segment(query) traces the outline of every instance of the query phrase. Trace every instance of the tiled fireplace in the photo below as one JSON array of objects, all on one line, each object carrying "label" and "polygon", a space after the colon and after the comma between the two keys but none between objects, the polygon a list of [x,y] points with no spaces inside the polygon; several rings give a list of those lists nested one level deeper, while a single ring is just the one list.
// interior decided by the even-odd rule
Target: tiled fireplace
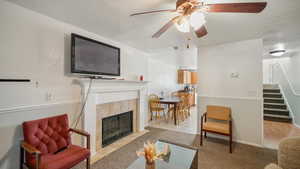
[{"label": "tiled fireplace", "polygon": [[[83,129],[90,133],[91,137],[91,149],[92,161],[94,156],[101,154],[108,148],[113,145],[112,142],[121,138],[127,138],[129,133],[135,134],[144,131],[145,121],[146,123],[147,107],[147,92],[146,83],[142,82],[118,81],[111,81],[95,80],[92,85],[85,109],[84,108],[83,125]],[[89,80],[79,80],[82,87],[83,94],[85,97],[88,90]],[[103,127],[103,121],[110,120],[114,125],[108,127],[109,129],[105,128],[108,126]],[[121,119],[126,121],[131,120],[131,124],[129,123],[121,123],[117,121]],[[111,138],[102,140],[104,136],[105,137],[111,133]],[[103,130],[112,130],[107,134],[103,134]],[[117,128],[122,129],[126,128],[126,131],[117,131]],[[125,117],[124,113],[128,113],[128,111],[130,115]]]}]

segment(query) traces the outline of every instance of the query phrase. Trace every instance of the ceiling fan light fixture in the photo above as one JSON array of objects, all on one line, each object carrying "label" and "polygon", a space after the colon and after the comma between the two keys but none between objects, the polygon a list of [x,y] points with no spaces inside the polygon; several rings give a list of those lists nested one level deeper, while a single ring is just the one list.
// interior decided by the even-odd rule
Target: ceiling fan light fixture
[{"label": "ceiling fan light fixture", "polygon": [[196,30],[202,27],[206,22],[204,14],[200,12],[195,12],[191,14],[190,19],[190,23],[192,27]]},{"label": "ceiling fan light fixture", "polygon": [[177,29],[181,32],[188,33],[186,32],[190,32],[190,27],[189,22],[185,19],[184,19],[181,24],[176,23],[175,25]]}]

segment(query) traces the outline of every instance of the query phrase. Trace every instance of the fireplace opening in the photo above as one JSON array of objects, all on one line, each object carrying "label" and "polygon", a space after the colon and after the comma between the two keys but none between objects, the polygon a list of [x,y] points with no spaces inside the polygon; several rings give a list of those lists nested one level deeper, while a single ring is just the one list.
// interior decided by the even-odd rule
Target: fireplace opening
[{"label": "fireplace opening", "polygon": [[120,139],[132,133],[133,131],[133,111],[128,111],[130,112],[127,112],[112,116],[108,117],[102,119],[102,147],[103,147],[107,146]]}]

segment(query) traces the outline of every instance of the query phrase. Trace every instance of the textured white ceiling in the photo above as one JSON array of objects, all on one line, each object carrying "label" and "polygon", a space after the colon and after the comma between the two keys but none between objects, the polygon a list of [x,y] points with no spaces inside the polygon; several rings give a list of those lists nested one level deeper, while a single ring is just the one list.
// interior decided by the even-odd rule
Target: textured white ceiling
[{"label": "textured white ceiling", "polygon": [[[153,14],[133,17],[129,17],[130,13],[159,9],[174,9],[176,0],[87,0],[6,0],[57,19],[77,26],[105,37],[118,41],[147,52],[158,52],[165,49],[172,49],[173,46],[184,46],[186,43],[186,36],[192,36],[194,44],[200,46],[217,44],[255,38],[264,38],[264,43],[268,45],[272,45],[279,42],[286,43],[300,39],[300,0],[266,0],[268,4],[267,8],[261,14],[235,14],[215,13],[206,14],[207,26],[209,34],[205,38],[197,39],[194,35],[184,34],[179,32],[173,27],[158,39],[152,39],[151,37],[160,27],[174,16],[174,14],[168,13]],[[223,2],[251,2],[251,0],[205,0],[210,3]],[[263,0],[252,0],[256,2],[262,2]]]}]

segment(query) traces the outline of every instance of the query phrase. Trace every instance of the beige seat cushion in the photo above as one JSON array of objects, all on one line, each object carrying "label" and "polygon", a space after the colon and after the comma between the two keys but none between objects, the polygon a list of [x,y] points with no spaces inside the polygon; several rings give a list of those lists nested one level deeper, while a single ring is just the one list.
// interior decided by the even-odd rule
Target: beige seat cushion
[{"label": "beige seat cushion", "polygon": [[214,122],[207,122],[203,123],[203,129],[205,130],[214,131],[220,133],[229,134],[229,125],[228,123]]},{"label": "beige seat cushion", "polygon": [[278,165],[284,169],[300,169],[300,137],[290,137],[292,138],[287,138],[280,142],[282,143],[279,144],[278,159]]}]

